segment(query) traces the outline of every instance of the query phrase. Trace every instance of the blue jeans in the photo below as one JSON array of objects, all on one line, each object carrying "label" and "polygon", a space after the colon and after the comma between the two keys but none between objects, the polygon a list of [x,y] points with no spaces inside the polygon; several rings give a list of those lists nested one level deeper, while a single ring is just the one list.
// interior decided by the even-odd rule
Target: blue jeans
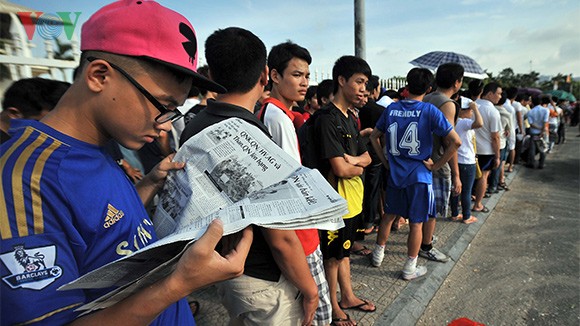
[{"label": "blue jeans", "polygon": [[492,191],[496,191],[498,187],[500,174],[501,164],[502,162],[506,161],[508,154],[509,150],[507,144],[505,148],[500,149],[500,164],[497,168],[493,169],[492,170],[489,177],[488,191],[490,192]]},{"label": "blue jeans", "polygon": [[538,168],[543,168],[545,159],[546,158],[546,154],[543,150],[544,147],[543,142],[538,135],[536,135],[532,136],[532,140],[533,139],[528,151],[528,158],[527,165],[531,167],[535,167],[535,157],[538,152],[540,155]]},{"label": "blue jeans", "polygon": [[463,219],[466,220],[471,217],[471,194],[475,178],[476,170],[476,164],[458,164],[460,176],[460,180],[462,184],[462,190],[460,195],[456,196],[451,196],[450,204],[452,213],[452,216],[458,216],[459,212],[458,207],[459,200],[461,200]]}]

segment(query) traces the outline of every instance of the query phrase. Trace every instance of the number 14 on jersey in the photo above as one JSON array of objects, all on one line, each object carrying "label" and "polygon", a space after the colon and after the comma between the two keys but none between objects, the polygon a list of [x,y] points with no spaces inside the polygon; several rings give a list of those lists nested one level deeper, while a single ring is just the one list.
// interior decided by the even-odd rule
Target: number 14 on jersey
[{"label": "number 14 on jersey", "polygon": [[412,122],[408,125],[400,139],[398,135],[398,124],[399,123],[395,122],[388,126],[389,138],[389,152],[394,156],[399,156],[400,154],[399,149],[408,149],[408,156],[415,156],[420,154],[420,142],[418,138],[418,131],[417,122]]}]

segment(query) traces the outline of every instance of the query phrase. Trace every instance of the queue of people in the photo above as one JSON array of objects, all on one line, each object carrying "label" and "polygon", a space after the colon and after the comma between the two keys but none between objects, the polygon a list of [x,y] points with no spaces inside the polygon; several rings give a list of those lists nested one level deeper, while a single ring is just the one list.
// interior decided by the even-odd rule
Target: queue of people
[{"label": "queue of people", "polygon": [[[382,90],[367,61],[347,54],[335,60],[331,79],[309,87],[311,55],[307,49],[289,41],[276,45],[268,52],[263,42],[249,30],[233,27],[217,30],[205,40],[206,67],[197,67],[197,39],[192,25],[185,17],[155,2],[122,0],[101,8],[83,25],[81,37],[81,61],[72,85],[36,78],[17,81],[4,95],[0,125],[2,132],[1,243],[2,275],[1,295],[2,324],[62,324],[195,325],[192,308],[185,298],[198,289],[215,283],[232,325],[357,325],[347,312],[352,309],[368,313],[376,311],[375,303],[356,294],[351,283],[350,254],[366,255],[374,267],[382,266],[391,231],[409,225],[407,259],[401,268],[402,279],[410,281],[428,274],[418,257],[446,264],[449,257],[434,246],[437,219],[446,218],[468,224],[477,223],[477,212],[490,212],[481,202],[485,197],[508,189],[504,176],[523,160],[528,167],[544,168],[546,154],[563,141],[569,103],[543,96],[531,98],[514,88],[503,89],[498,83],[473,80],[464,91],[464,67],[454,63],[441,64],[435,75],[427,69],[413,68],[407,73],[407,86],[400,90]],[[108,308],[81,317],[75,309],[112,289],[57,291],[59,287],[92,270],[158,241],[148,212],[170,171],[184,168],[184,163],[173,161],[173,153],[186,141],[210,125],[235,116],[257,127],[295,160],[319,171],[348,204],[349,213],[342,217],[346,226],[338,230],[278,230],[252,226],[242,231],[230,251],[215,251],[224,231],[220,221],[213,221],[204,235],[184,252],[170,275]],[[363,237],[377,231],[375,247],[362,246]],[[146,29],[134,29],[143,20],[152,25]],[[127,150],[138,154],[127,158]],[[115,223],[104,223],[114,217]]]}]

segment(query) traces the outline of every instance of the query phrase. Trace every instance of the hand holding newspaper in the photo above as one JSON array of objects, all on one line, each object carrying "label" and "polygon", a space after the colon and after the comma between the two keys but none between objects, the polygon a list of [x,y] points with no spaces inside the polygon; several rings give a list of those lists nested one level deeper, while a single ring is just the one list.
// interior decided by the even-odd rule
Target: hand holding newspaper
[{"label": "hand holding newspaper", "polygon": [[170,174],[161,193],[153,221],[159,240],[151,245],[91,272],[64,286],[59,290],[104,288],[115,286],[119,288],[78,309],[88,312],[110,306],[142,288],[168,275],[186,247],[203,234],[212,220],[218,218],[224,222],[224,236],[237,232],[252,224],[270,228],[291,230],[312,228],[334,230],[344,227],[342,216],[347,213],[346,202],[326,181],[318,171],[302,167],[257,128],[240,119],[232,118],[209,127],[187,141],[173,159],[187,163],[184,169]]}]

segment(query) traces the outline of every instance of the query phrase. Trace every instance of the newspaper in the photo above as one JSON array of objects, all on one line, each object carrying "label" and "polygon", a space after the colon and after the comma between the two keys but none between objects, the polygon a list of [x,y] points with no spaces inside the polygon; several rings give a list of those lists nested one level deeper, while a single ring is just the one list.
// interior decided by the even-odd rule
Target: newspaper
[{"label": "newspaper", "polygon": [[170,273],[184,250],[204,233],[210,223],[217,218],[224,222],[224,236],[237,232],[252,224],[268,228],[291,230],[314,228],[318,229],[335,230],[345,226],[341,217],[348,212],[346,202],[326,181],[318,171],[303,167],[280,148],[256,127],[238,118],[232,118],[209,127],[187,141],[180,149],[173,160],[186,162],[186,168],[170,173],[160,196],[159,203],[153,218],[156,232],[160,240],[130,255],[103,266],[63,286],[59,290],[117,287],[114,291],[78,309],[88,312],[110,306],[142,288],[157,281]]}]

